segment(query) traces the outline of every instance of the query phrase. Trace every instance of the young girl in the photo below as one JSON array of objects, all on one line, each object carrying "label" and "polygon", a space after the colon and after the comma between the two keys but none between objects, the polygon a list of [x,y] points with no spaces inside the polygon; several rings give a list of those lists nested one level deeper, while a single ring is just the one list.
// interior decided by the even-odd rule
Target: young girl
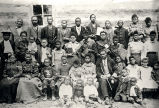
[{"label": "young girl", "polygon": [[159,86],[159,61],[155,63],[153,67],[152,76],[152,77],[157,83]]},{"label": "young girl", "polygon": [[59,96],[61,100],[61,102],[62,100],[64,104],[65,103],[71,101],[71,99],[73,95],[72,87],[70,83],[71,83],[70,80],[70,78],[68,77],[66,77],[64,83],[60,86],[59,91]]},{"label": "young girl", "polygon": [[85,57],[85,62],[82,66],[83,72],[83,77],[82,75],[85,85],[87,81],[87,80],[88,77],[92,77],[93,78],[95,83],[97,82],[96,73],[96,68],[95,63],[94,65],[91,61],[91,57],[88,53]]},{"label": "young girl", "polygon": [[149,89],[153,89],[158,88],[158,87],[157,83],[153,80],[151,76],[153,75],[151,75],[152,69],[152,68],[148,66],[148,60],[149,59],[145,58],[143,59],[142,60],[142,66],[140,67],[141,75],[141,80],[137,81],[141,84],[138,86],[142,89],[143,88]]},{"label": "young girl", "polygon": [[32,60],[33,62],[36,61],[35,57],[37,53],[37,45],[35,41],[35,39],[32,35],[31,37],[30,35],[28,45],[28,50],[32,55]]},{"label": "young girl", "polygon": [[76,84],[77,80],[82,78],[83,69],[80,67],[80,63],[79,60],[75,60],[73,63],[73,65],[70,70],[69,73],[70,78],[71,76],[71,81],[73,84],[73,88]]},{"label": "young girl", "polygon": [[55,49],[53,50],[52,51],[52,66],[55,66],[56,71],[61,63],[61,58],[64,54],[65,56],[65,49],[64,51],[61,47],[61,42],[60,41],[56,41],[55,45]]}]

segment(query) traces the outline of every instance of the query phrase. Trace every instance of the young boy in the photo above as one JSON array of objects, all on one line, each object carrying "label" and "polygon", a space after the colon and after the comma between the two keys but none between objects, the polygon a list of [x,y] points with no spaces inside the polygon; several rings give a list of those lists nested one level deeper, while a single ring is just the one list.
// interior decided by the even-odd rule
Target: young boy
[{"label": "young boy", "polygon": [[55,76],[53,75],[56,75],[55,68],[54,70],[51,66],[51,61],[48,59],[44,59],[44,66],[41,70],[41,77],[43,84],[43,90],[44,96],[45,94],[44,100],[47,100],[47,92],[49,88],[47,87],[50,87],[52,92],[52,100],[55,100]]},{"label": "young boy", "polygon": [[35,57],[37,53],[37,45],[35,41],[35,39],[32,35],[31,37],[30,35],[28,45],[28,50],[32,55],[32,60],[33,62],[37,60],[36,59]]},{"label": "young boy", "polygon": [[44,60],[49,58],[50,60],[51,56],[51,49],[48,47],[47,46],[48,44],[47,39],[42,39],[41,42],[41,47],[38,51],[38,62],[42,64],[44,63]]},{"label": "young boy", "polygon": [[70,42],[66,44],[65,45],[64,47],[66,51],[66,55],[67,53],[69,63],[72,65],[72,64],[74,61],[74,60],[78,58],[77,54],[78,56],[78,50],[79,50],[81,46],[80,43],[79,44],[76,40],[76,36],[75,35],[71,35],[70,38]]},{"label": "young boy", "polygon": [[135,102],[142,105],[142,94],[140,89],[137,85],[137,79],[134,77],[133,76],[130,80],[130,85],[128,89],[129,93],[128,102],[132,103],[133,105],[134,103]]},{"label": "young boy", "polygon": [[64,102],[62,103],[66,103],[70,101],[71,101],[71,100],[73,96],[73,89],[71,85],[70,78],[68,77],[66,77],[64,83],[60,86],[59,91],[59,95],[60,99]]},{"label": "young boy", "polygon": [[119,43],[124,45],[124,48],[127,49],[129,40],[128,31],[128,30],[123,27],[124,23],[122,20],[119,20],[117,24],[118,26],[118,27],[115,31],[114,29],[114,34],[118,37]]},{"label": "young boy", "polygon": [[119,40],[117,36],[114,36],[113,39],[113,44],[109,47],[110,51],[110,54],[111,58],[115,60],[115,59],[118,55],[125,61],[126,61],[126,57],[127,51],[125,50],[123,45],[119,43],[118,44]]},{"label": "young boy", "polygon": [[139,40],[138,31],[134,31],[133,36],[134,34],[134,39],[133,37],[134,41],[130,42],[128,45],[128,49],[127,60],[130,56],[134,56],[135,59],[138,65],[141,65],[141,59],[145,58],[146,56],[145,51],[145,47],[144,43],[143,43]]},{"label": "young boy", "polygon": [[150,40],[148,40],[145,42],[146,54],[149,60],[149,61],[148,65],[151,66],[153,66],[155,63],[156,62],[159,60],[159,47],[158,49],[159,43],[156,39],[156,32],[155,31],[151,31],[150,34]]},{"label": "young boy", "polygon": [[119,83],[117,88],[115,97],[114,98],[115,101],[121,101],[126,102],[128,100],[128,96],[129,92],[128,94],[127,90],[129,82],[129,80],[128,73],[129,75],[128,71],[129,72],[126,68],[124,69],[123,69],[120,76],[119,77]]},{"label": "young boy", "polygon": [[60,41],[56,41],[55,45],[55,49],[53,50],[52,51],[52,66],[55,66],[56,70],[58,70],[58,68],[61,63],[61,58],[64,54],[65,56],[65,49],[64,51],[61,47],[61,42]]}]

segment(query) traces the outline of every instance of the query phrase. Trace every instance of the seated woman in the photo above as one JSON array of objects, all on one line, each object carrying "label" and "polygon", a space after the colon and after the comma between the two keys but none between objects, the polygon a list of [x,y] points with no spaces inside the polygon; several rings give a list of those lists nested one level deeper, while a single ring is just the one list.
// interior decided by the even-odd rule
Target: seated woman
[{"label": "seated woman", "polygon": [[17,86],[19,82],[19,77],[21,76],[22,72],[22,66],[20,62],[15,60],[17,59],[14,56],[13,54],[8,60],[4,69],[3,79],[0,82],[0,95],[1,99],[0,100],[3,102],[11,103],[15,101],[16,94],[17,88]]},{"label": "seated woman", "polygon": [[22,67],[23,71],[22,76],[19,81],[19,84],[17,90],[17,94],[16,98],[18,102],[29,103],[33,102],[37,100],[38,100],[41,95],[41,88],[38,88],[41,86],[41,82],[39,78],[38,79],[39,75],[39,71],[37,71],[37,68],[35,68],[37,64],[33,64],[31,61],[33,60],[31,60],[31,56],[28,52],[25,57],[26,61],[22,63]]}]

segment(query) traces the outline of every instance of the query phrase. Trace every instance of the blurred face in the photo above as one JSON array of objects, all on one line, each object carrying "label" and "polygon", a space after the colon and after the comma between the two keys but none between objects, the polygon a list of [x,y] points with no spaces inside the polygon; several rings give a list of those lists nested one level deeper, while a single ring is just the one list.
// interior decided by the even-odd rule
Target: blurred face
[{"label": "blurred face", "polygon": [[11,56],[9,60],[9,62],[14,63],[16,61],[15,57],[13,57]]},{"label": "blurred face", "polygon": [[153,34],[151,35],[150,36],[150,40],[153,41],[154,41],[156,36],[157,35]]},{"label": "blurred face", "polygon": [[101,40],[105,40],[107,36],[106,33],[102,33],[100,34]]},{"label": "blurred face", "polygon": [[93,21],[93,24],[96,20],[96,16],[94,15],[92,15],[90,19],[92,23]]},{"label": "blurred face", "polygon": [[130,64],[135,65],[136,61],[135,58],[130,58]]},{"label": "blurred face", "polygon": [[31,60],[31,55],[30,54],[26,54],[25,60],[28,62],[32,61]]},{"label": "blurred face", "polygon": [[79,18],[78,17],[75,21],[76,26],[79,27],[81,24],[81,19]]},{"label": "blurred face", "polygon": [[87,81],[88,85],[92,85],[93,83],[93,79],[92,78],[88,78]]},{"label": "blurred face", "polygon": [[143,62],[142,60],[142,65],[143,67],[147,67],[148,63],[148,60],[144,60]]},{"label": "blurred face", "polygon": [[87,63],[91,62],[91,58],[88,56],[85,57],[85,62]]},{"label": "blurred face", "polygon": [[80,66],[78,64],[74,64],[72,65],[76,68]]},{"label": "blurred face", "polygon": [[137,24],[138,20],[138,19],[139,18],[136,17],[132,18],[132,20],[133,24]]},{"label": "blurred face", "polygon": [[10,36],[9,34],[4,34],[3,37],[4,40],[9,40]]},{"label": "blurred face", "polygon": [[61,24],[62,28],[66,28],[67,26],[67,21],[64,20],[64,22],[63,20]]},{"label": "blurred face", "polygon": [[139,39],[139,38],[138,34],[134,34],[134,41],[140,40]]},{"label": "blurred face", "polygon": [[65,85],[69,85],[70,84],[70,80],[71,79],[67,78],[65,80]]},{"label": "blurred face", "polygon": [[62,57],[62,63],[65,64],[67,63],[67,58],[66,57]]},{"label": "blurred face", "polygon": [[105,24],[105,26],[107,29],[110,28],[111,24],[110,25],[110,21],[106,21]]},{"label": "blurred face", "polygon": [[75,36],[71,36],[70,39],[70,40],[73,44],[76,40],[76,37]]},{"label": "blurred face", "polygon": [[118,21],[118,26],[121,27],[123,26],[123,21]]},{"label": "blurred face", "polygon": [[25,33],[23,33],[21,34],[22,40],[22,41],[26,41],[27,39],[27,37]]},{"label": "blurred face", "polygon": [[61,48],[61,43],[57,42],[59,43],[56,43],[56,48],[59,49]]},{"label": "blurred face", "polygon": [[128,76],[128,72],[126,70],[122,70],[122,76],[124,77]]},{"label": "blurred face", "polygon": [[16,24],[18,28],[22,27],[23,23],[23,20],[21,19],[17,19]]},{"label": "blurred face", "polygon": [[45,59],[44,62],[45,67],[46,66],[50,66],[50,60],[49,59]]},{"label": "blurred face", "polygon": [[34,37],[30,37],[29,40],[30,43],[33,43],[34,41]]},{"label": "blurred face", "polygon": [[154,69],[159,69],[159,64],[156,63],[154,66]]},{"label": "blurred face", "polygon": [[119,39],[115,38],[114,37],[113,42],[116,46],[118,44],[118,40]]},{"label": "blurred face", "polygon": [[47,19],[48,24],[51,25],[52,25],[53,19],[50,15]]},{"label": "blurred face", "polygon": [[121,59],[118,55],[116,58],[116,62],[118,63],[121,62]]},{"label": "blurred face", "polygon": [[152,21],[150,21],[146,23],[146,26],[149,27],[151,26]]},{"label": "blurred face", "polygon": [[47,40],[42,40],[42,44],[41,42],[42,47],[46,47],[48,43]]},{"label": "blurred face", "polygon": [[107,53],[105,51],[101,51],[100,54],[100,55],[104,60],[107,56]]},{"label": "blurred face", "polygon": [[38,24],[38,18],[36,17],[32,17],[32,22],[33,26],[39,25]]},{"label": "blurred face", "polygon": [[131,85],[134,86],[135,86],[137,82],[135,81],[131,81]]}]

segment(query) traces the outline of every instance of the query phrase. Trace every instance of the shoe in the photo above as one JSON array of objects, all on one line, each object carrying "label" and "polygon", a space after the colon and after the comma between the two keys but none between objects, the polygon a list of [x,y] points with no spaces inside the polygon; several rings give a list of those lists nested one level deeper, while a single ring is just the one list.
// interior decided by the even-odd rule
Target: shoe
[{"label": "shoe", "polygon": [[56,99],[53,95],[52,97],[52,101],[55,101]]},{"label": "shoe", "polygon": [[47,96],[44,96],[43,100],[46,101],[47,100]]}]

